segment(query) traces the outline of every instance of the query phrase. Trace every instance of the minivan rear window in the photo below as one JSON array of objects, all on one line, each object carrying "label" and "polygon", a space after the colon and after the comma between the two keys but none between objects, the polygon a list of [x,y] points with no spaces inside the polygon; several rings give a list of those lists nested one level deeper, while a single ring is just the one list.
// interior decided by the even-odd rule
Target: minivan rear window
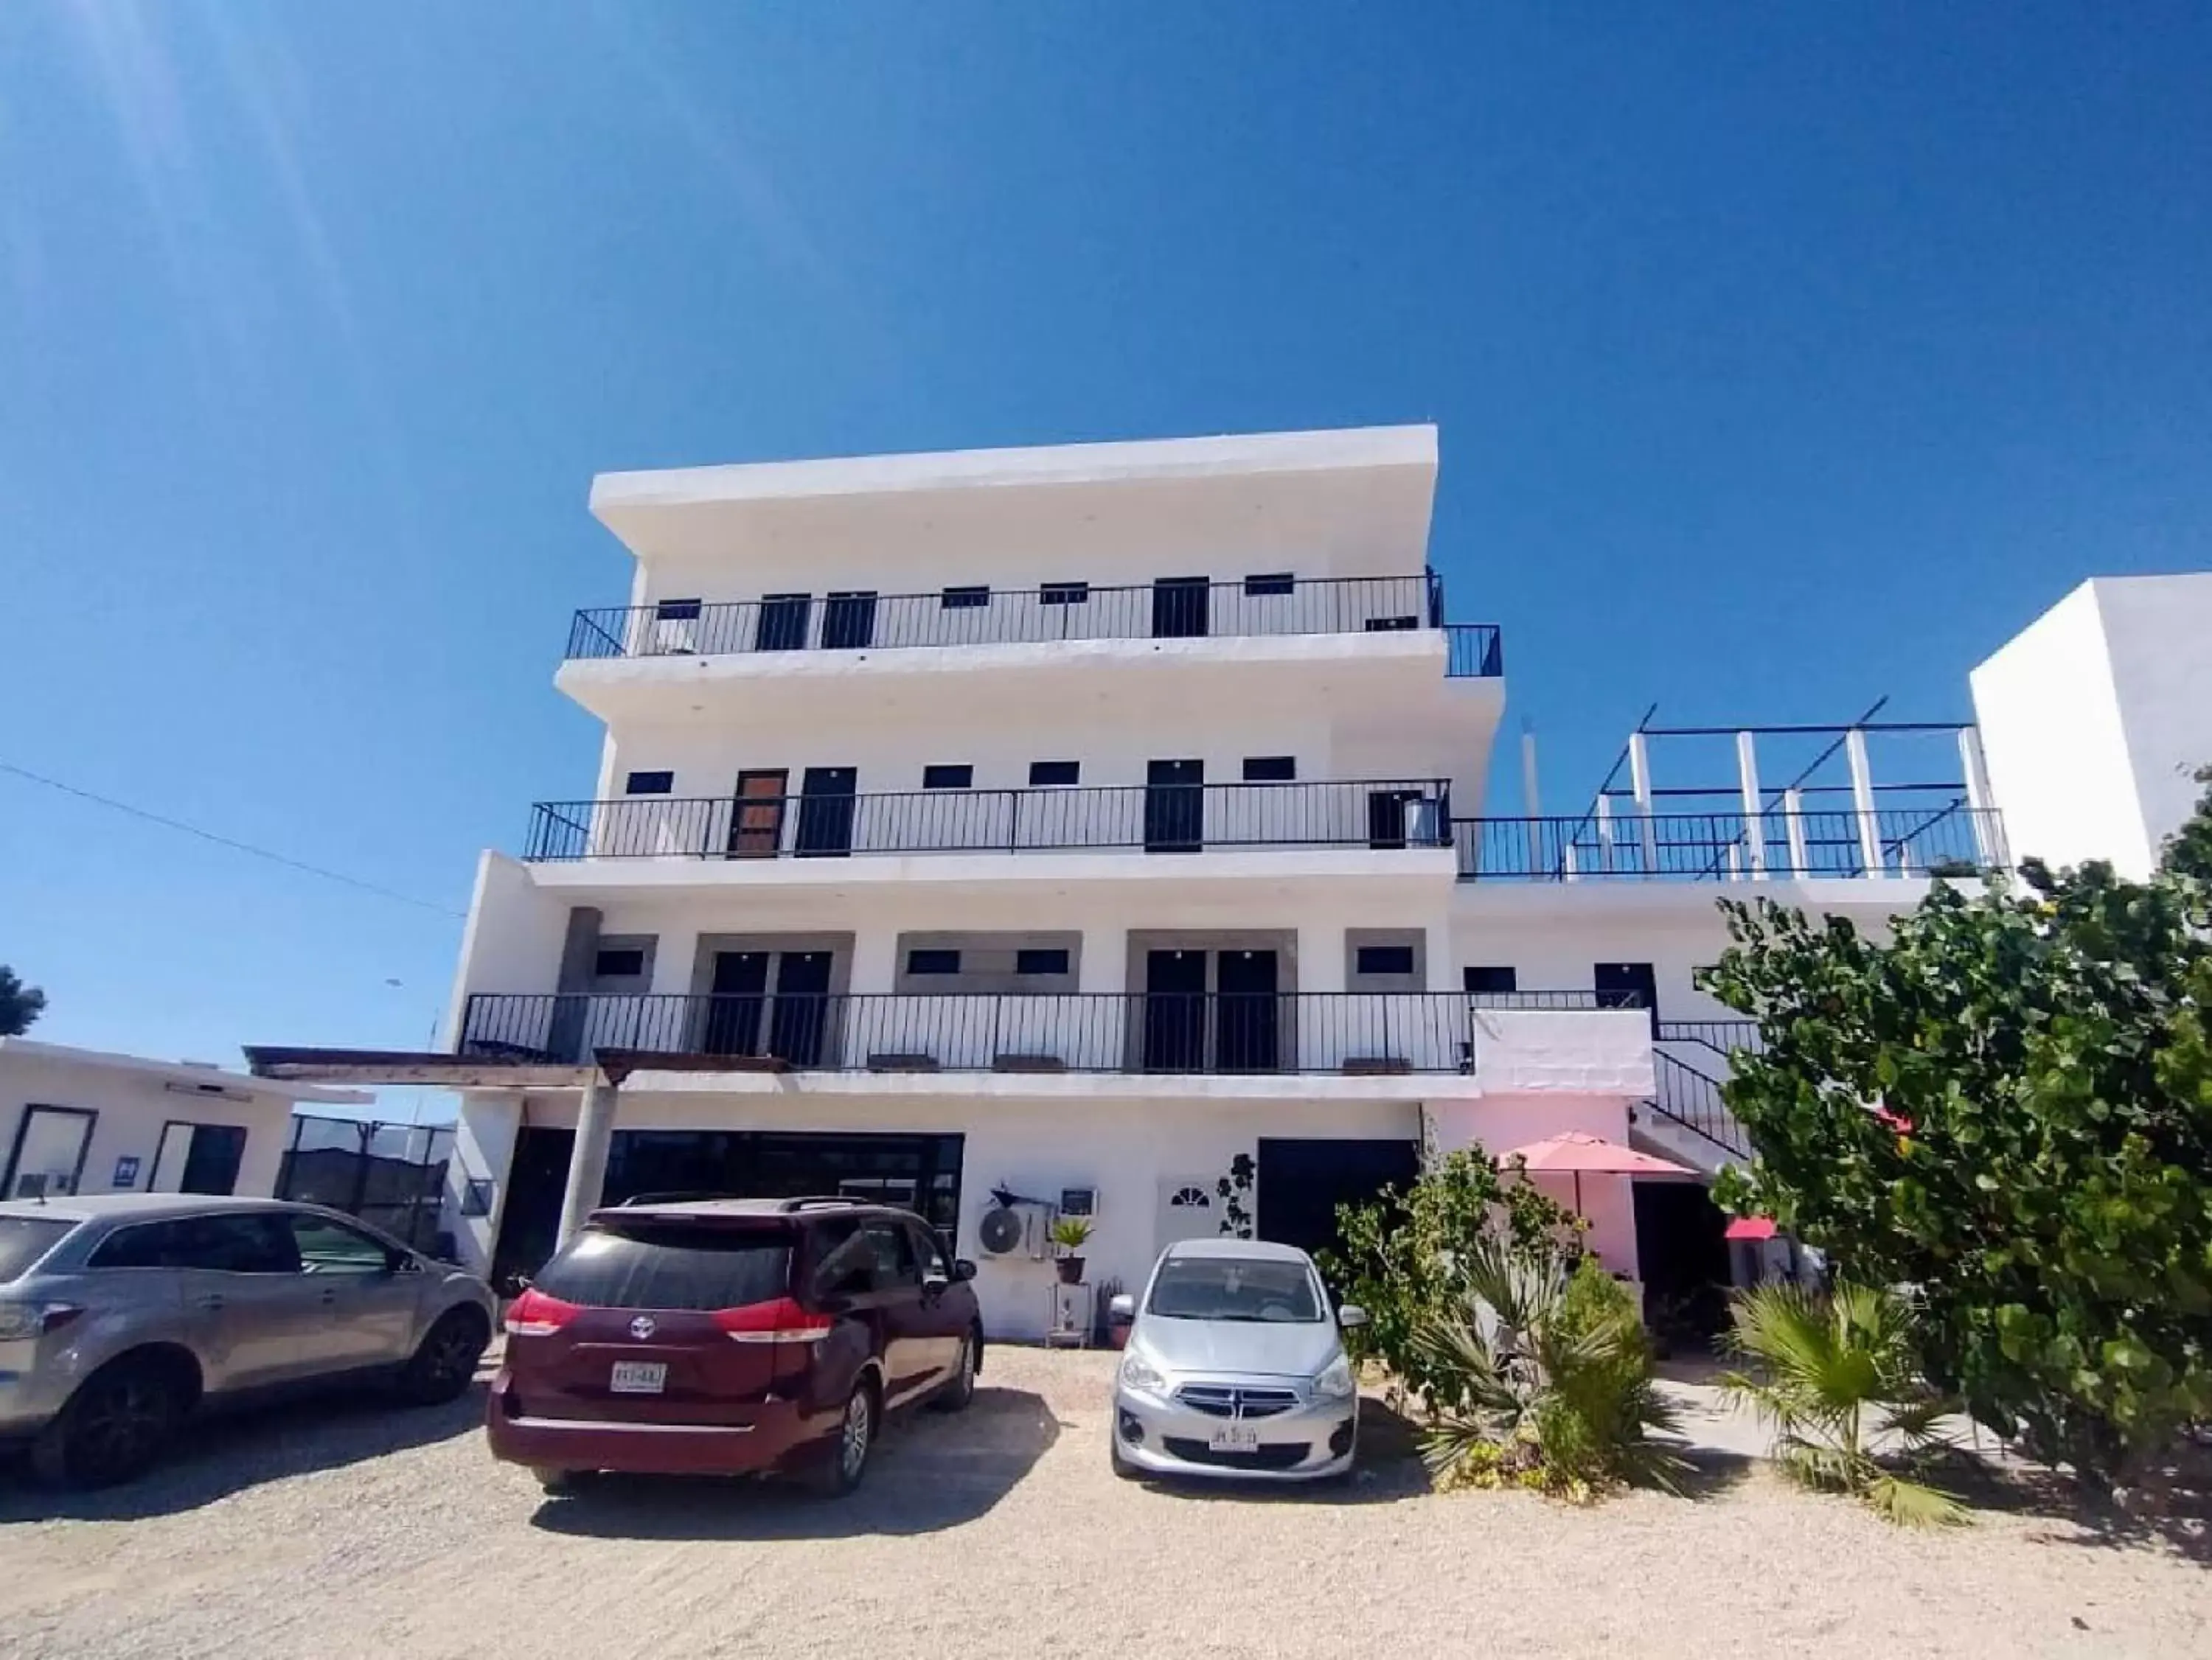
[{"label": "minivan rear window", "polygon": [[74,1221],[40,1218],[0,1217],[0,1284],[17,1278],[52,1248],[77,1225]]},{"label": "minivan rear window", "polygon": [[589,1307],[704,1311],[743,1306],[782,1297],[787,1291],[791,1237],[785,1229],[716,1227],[678,1225],[587,1227],[533,1278],[534,1288],[562,1301]]}]

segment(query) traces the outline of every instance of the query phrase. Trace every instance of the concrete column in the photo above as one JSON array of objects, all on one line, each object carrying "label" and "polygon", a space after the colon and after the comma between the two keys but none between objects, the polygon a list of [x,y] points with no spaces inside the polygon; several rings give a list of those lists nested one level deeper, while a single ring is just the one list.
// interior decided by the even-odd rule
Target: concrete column
[{"label": "concrete column", "polygon": [[1968,724],[1959,729],[1957,739],[1968,807],[1971,812],[1978,863],[1985,869],[1996,869],[2008,862],[1994,815],[1985,761],[1978,728]]},{"label": "concrete column", "polygon": [[1794,786],[1784,791],[1784,809],[1792,873],[1802,876],[1809,873],[1809,869],[1802,792]]},{"label": "concrete column", "polygon": [[1659,874],[1656,827],[1652,821],[1653,803],[1646,736],[1640,731],[1631,734],[1628,747],[1632,785],[1639,821],[1644,868],[1643,874],[1649,876]]},{"label": "concrete column", "polygon": [[1614,868],[1614,829],[1611,797],[1601,793],[1595,804],[1595,815],[1598,844],[1600,871],[1609,875]]},{"label": "concrete column", "polygon": [[557,1245],[566,1245],[601,1200],[617,1106],[618,1086],[596,1069],[582,1096],[560,1219]]},{"label": "concrete column", "polygon": [[1845,741],[1864,875],[1880,876],[1885,870],[1864,732],[1863,729],[1854,728],[1846,732]]},{"label": "concrete column", "polygon": [[1764,879],[1767,874],[1767,857],[1762,810],[1762,799],[1756,764],[1754,736],[1750,730],[1739,730],[1736,739],[1745,833],[1749,857],[1750,874],[1754,880]]}]

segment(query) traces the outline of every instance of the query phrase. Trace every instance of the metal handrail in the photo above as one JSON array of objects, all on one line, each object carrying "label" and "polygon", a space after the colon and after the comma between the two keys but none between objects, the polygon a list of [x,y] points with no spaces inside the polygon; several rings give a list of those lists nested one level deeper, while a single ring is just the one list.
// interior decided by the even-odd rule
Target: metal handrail
[{"label": "metal handrail", "polygon": [[[2001,817],[1996,810],[1953,806],[1932,812],[1925,808],[1884,808],[1865,817],[1852,810],[1764,813],[1754,821],[1740,811],[1684,814],[1622,814],[1613,817],[1474,818],[1454,821],[1454,839],[1462,880],[1564,881],[1626,877],[1694,881],[1747,879],[1762,869],[1769,876],[1839,877],[1985,874],[2004,868],[2008,862]],[[1863,831],[1870,832],[1879,862],[1869,871]]]},{"label": "metal handrail", "polygon": [[734,859],[930,852],[1008,852],[1128,849],[1163,853],[1238,848],[1362,847],[1388,849],[1450,846],[1447,779],[1425,779],[1029,788],[706,797],[642,797],[536,804],[522,857],[532,862],[649,857]]}]

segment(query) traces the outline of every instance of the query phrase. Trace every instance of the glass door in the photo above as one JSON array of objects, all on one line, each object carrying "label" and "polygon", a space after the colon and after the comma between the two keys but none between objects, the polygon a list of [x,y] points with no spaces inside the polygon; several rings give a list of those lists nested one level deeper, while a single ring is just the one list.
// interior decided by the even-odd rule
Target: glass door
[{"label": "glass door", "polygon": [[78,1193],[96,1115],[92,1110],[33,1104],[26,1107],[9,1156],[5,1181],[0,1184],[0,1192],[11,1198],[33,1198]]}]

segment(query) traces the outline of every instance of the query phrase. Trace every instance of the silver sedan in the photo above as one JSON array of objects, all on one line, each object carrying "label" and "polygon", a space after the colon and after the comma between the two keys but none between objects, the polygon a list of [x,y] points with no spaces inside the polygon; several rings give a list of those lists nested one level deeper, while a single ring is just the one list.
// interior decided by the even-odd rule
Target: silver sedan
[{"label": "silver sedan", "polygon": [[1109,1453],[1115,1472],[1304,1481],[1348,1473],[1357,1455],[1358,1383],[1340,1342],[1340,1329],[1364,1324],[1364,1312],[1347,1304],[1331,1315],[1328,1297],[1310,1257],[1293,1246],[1231,1239],[1180,1242],[1163,1252],[1140,1297],[1115,1297],[1110,1315],[1130,1327],[1115,1385]]}]

